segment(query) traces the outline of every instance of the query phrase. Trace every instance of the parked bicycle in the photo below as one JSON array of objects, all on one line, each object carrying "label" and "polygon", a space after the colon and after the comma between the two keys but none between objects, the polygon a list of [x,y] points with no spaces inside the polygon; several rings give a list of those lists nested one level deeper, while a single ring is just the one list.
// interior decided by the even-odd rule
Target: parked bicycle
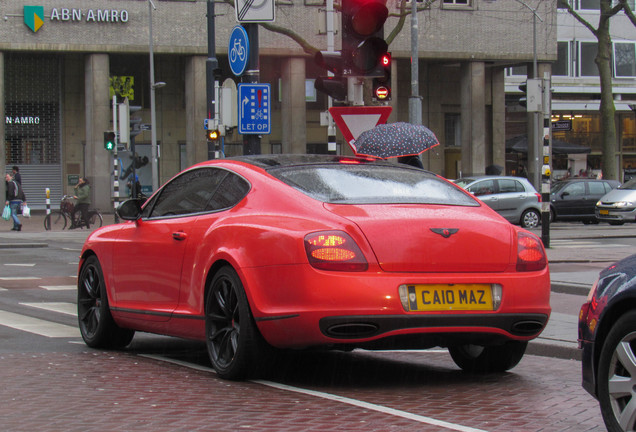
[{"label": "parked bicycle", "polygon": [[[64,195],[61,200],[59,210],[54,210],[49,214],[47,214],[44,220],[44,226],[45,230],[60,231],[72,226],[77,227],[86,226],[82,218],[81,212],[78,212],[73,216],[73,213],[75,206],[73,197],[69,195]],[[103,218],[100,212],[95,209],[90,209],[88,212],[88,217],[90,226],[101,227],[103,224]]]}]

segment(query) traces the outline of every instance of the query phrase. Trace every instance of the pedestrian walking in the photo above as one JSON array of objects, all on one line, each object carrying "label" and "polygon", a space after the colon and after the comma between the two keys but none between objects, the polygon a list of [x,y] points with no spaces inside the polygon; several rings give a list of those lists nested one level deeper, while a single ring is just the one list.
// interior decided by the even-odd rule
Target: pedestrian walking
[{"label": "pedestrian walking", "polygon": [[[72,221],[70,229],[79,228],[85,223],[87,229],[90,228],[88,214],[88,210],[91,203],[90,192],[90,182],[85,177],[81,177],[78,183],[75,187],[75,194],[74,198],[78,200],[73,211]],[[78,225],[75,224],[76,216],[76,212],[81,212],[81,220]]]},{"label": "pedestrian walking", "polygon": [[19,167],[14,165],[12,168],[12,174],[13,180],[20,184],[22,184],[21,175],[19,171]]},{"label": "pedestrian walking", "polygon": [[5,205],[9,205],[11,210],[11,217],[13,220],[13,231],[21,231],[22,225],[17,215],[21,212],[22,204],[27,202],[20,183],[14,180],[11,174],[6,174],[5,178],[6,186],[6,198]]}]

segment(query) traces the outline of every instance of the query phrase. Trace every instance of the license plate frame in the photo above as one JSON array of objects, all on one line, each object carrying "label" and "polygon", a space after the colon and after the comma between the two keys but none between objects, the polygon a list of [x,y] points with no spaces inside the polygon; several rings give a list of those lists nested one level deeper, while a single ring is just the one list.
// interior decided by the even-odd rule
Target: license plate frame
[{"label": "license plate frame", "polygon": [[410,312],[428,312],[451,311],[493,311],[493,289],[491,284],[409,284],[407,287],[409,299],[408,303]]}]

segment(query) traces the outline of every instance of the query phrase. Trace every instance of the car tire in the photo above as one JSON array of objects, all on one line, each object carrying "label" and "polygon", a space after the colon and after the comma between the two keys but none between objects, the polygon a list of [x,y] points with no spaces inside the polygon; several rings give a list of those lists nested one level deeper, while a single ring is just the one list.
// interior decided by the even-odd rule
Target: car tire
[{"label": "car tire", "polygon": [[541,220],[541,216],[539,212],[535,209],[529,209],[524,211],[521,217],[520,224],[523,228],[535,228],[540,225]]},{"label": "car tire", "polygon": [[449,347],[450,354],[453,360],[462,370],[472,373],[495,373],[504,372],[515,367],[520,361],[525,353],[527,342],[517,341],[510,341],[502,345],[494,346],[482,346],[469,344]]},{"label": "car tire", "polygon": [[266,364],[267,350],[267,345],[257,328],[241,281],[236,272],[229,266],[224,266],[214,276],[208,287],[205,305],[205,317],[206,343],[210,360],[214,369],[221,378],[232,380],[239,380],[255,374],[260,368]]},{"label": "car tire", "polygon": [[78,295],[77,299],[78,309],[78,321],[81,335],[87,346],[95,348],[121,348],[127,346],[132,340],[134,336],[134,330],[120,328],[114,321],[111,315],[102,269],[97,257],[93,255],[87,258],[82,265],[78,279]]},{"label": "car tire", "polygon": [[619,432],[636,429],[636,406],[634,402],[636,398],[636,311],[632,311],[625,314],[614,324],[601,348],[598,373],[598,397],[603,418],[609,432]]}]

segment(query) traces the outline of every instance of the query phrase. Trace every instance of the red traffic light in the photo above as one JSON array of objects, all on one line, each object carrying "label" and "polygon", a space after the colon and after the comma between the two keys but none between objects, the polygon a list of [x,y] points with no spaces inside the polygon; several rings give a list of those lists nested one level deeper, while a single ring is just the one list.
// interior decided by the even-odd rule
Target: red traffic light
[{"label": "red traffic light", "polygon": [[370,36],[382,29],[382,27],[388,16],[388,10],[386,6],[386,0],[342,0],[343,17],[347,20],[344,24],[347,24],[348,28],[361,37],[365,37]]},{"label": "red traffic light", "polygon": [[386,53],[381,56],[380,62],[383,67],[390,67],[391,63],[391,54],[387,53]]}]

